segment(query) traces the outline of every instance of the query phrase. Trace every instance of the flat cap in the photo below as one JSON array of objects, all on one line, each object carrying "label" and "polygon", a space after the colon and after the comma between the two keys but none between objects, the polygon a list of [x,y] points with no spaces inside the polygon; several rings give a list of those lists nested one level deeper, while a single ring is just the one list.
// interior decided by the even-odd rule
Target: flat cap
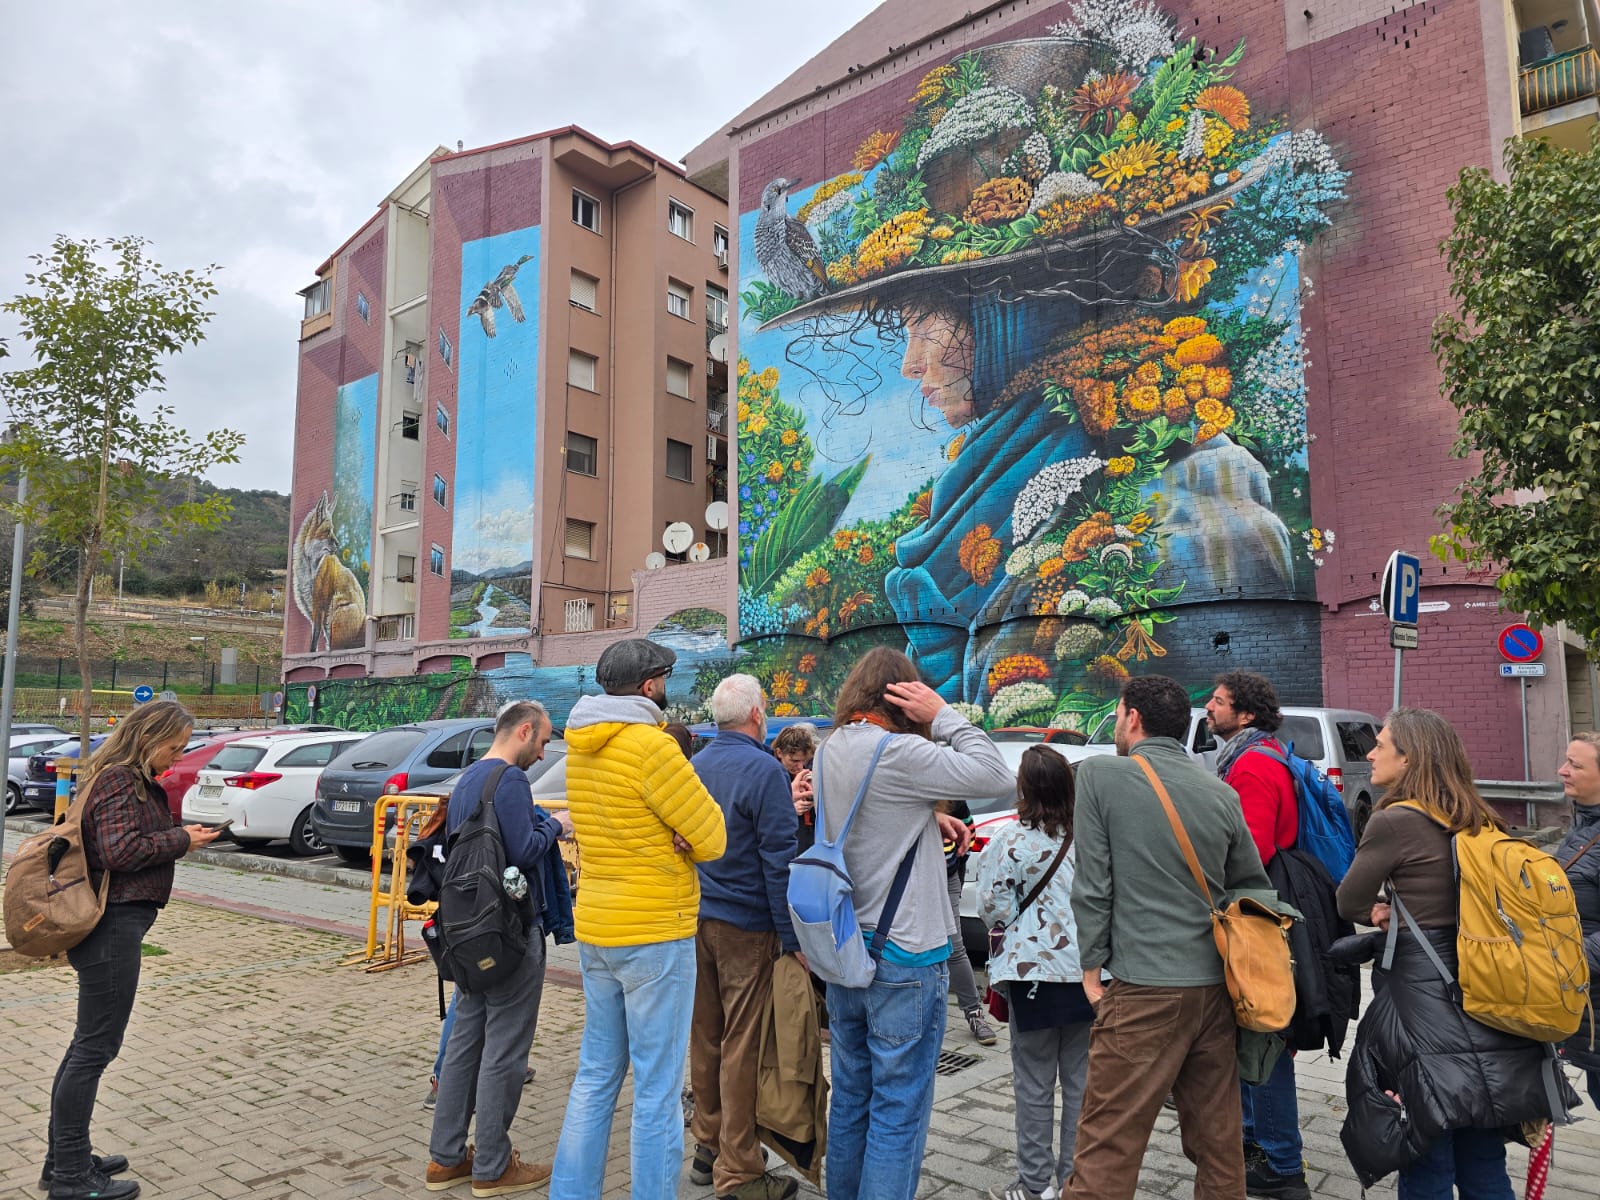
[{"label": "flat cap", "polygon": [[595,669],[596,682],[608,691],[633,688],[648,679],[672,668],[676,660],[676,654],[672,649],[647,639],[633,638],[614,643],[601,654]]}]

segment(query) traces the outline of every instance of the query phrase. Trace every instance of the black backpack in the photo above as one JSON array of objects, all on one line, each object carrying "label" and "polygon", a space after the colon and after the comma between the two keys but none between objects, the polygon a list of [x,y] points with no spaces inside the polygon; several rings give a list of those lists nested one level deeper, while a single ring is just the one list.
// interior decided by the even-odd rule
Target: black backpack
[{"label": "black backpack", "polygon": [[452,980],[461,991],[471,994],[485,992],[508,979],[527,954],[529,899],[513,900],[505,891],[503,877],[507,862],[493,800],[500,779],[510,764],[501,762],[491,769],[483,785],[477,808],[447,840],[437,913],[424,929],[424,939],[435,959],[441,978]]}]

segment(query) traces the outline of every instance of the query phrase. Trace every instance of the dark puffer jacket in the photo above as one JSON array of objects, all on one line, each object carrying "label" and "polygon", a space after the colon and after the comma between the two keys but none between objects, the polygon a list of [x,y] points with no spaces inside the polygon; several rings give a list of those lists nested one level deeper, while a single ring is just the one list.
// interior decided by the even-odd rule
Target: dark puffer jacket
[{"label": "dark puffer jacket", "polygon": [[[1346,1154],[1365,1188],[1417,1160],[1444,1131],[1466,1128],[1501,1130],[1506,1137],[1520,1140],[1520,1124],[1552,1117],[1544,1064],[1555,1062],[1544,1045],[1493,1029],[1468,1017],[1408,928],[1400,928],[1391,970],[1373,969],[1374,999],[1358,1026],[1346,1081],[1348,1112],[1340,1134]],[[1452,975],[1456,972],[1455,929],[1423,931]],[[1580,1102],[1564,1079],[1557,1080],[1562,1100],[1570,1109]],[[1385,1095],[1388,1090],[1399,1094],[1399,1103]]]},{"label": "dark puffer jacket", "polygon": [[[1572,826],[1553,855],[1567,872],[1583,928],[1585,951],[1591,973],[1591,997],[1596,983],[1600,981],[1600,842],[1595,845],[1569,866],[1569,862],[1600,833],[1600,805],[1575,805]],[[1575,1065],[1589,1071],[1600,1071],[1600,1038],[1596,1038],[1594,1050],[1590,1048],[1590,1025],[1586,1016],[1583,1028],[1562,1047],[1563,1056]]]}]

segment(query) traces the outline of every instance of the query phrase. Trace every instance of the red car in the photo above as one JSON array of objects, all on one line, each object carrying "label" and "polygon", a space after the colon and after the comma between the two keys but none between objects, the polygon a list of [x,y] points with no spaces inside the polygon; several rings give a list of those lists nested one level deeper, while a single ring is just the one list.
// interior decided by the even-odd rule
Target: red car
[{"label": "red car", "polygon": [[260,729],[236,729],[216,732],[214,736],[206,737],[206,731],[196,730],[196,736],[205,740],[187,752],[167,771],[156,780],[165,791],[174,823],[181,824],[181,808],[184,795],[197,780],[197,775],[227,743],[243,738],[295,733],[330,731],[338,727],[324,725],[300,725]]}]

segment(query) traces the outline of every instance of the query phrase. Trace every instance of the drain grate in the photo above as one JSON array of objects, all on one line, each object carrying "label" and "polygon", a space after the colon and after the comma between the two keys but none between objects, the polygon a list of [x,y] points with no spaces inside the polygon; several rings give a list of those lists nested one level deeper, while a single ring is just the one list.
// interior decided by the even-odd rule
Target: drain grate
[{"label": "drain grate", "polygon": [[976,1056],[945,1050],[938,1055],[936,1067],[936,1075],[950,1076],[977,1064],[982,1060]]}]

